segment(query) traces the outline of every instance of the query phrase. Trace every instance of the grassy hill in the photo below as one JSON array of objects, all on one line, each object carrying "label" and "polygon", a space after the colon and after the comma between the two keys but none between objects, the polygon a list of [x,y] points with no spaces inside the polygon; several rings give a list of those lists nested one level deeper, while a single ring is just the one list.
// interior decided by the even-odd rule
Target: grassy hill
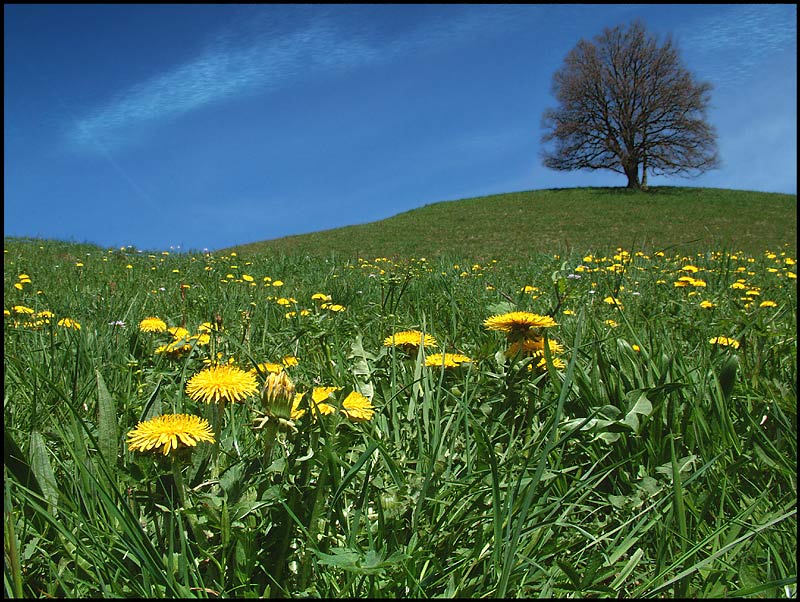
[{"label": "grassy hill", "polygon": [[707,188],[659,187],[644,193],[618,188],[578,188],[525,191],[430,204],[380,221],[241,245],[224,250],[254,253],[275,252],[288,254],[358,256],[370,258],[385,256],[434,256],[442,254],[488,259],[492,258],[509,260],[540,252],[600,252],[621,246],[627,249],[649,251],[672,249],[687,253],[700,250],[740,250],[752,253],[781,248],[788,242],[792,252],[796,252],[796,195]]}]

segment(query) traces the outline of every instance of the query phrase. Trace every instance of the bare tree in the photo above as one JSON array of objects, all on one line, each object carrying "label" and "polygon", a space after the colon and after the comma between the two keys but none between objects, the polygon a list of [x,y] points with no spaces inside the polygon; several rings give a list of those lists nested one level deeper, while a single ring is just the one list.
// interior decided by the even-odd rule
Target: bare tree
[{"label": "bare tree", "polygon": [[560,104],[559,108],[546,110],[543,117],[543,143],[555,142],[555,150],[542,152],[544,166],[562,171],[607,169],[627,175],[629,189],[646,188],[648,169],[652,175],[674,174],[688,176],[697,175],[718,166],[715,129],[704,121],[710,98],[711,84],[696,82],[683,66],[675,46],[669,38],[660,47],[655,38],[647,33],[642,23],[636,21],[627,30],[621,26],[606,30],[593,41],[580,40],[553,77],[553,94]]}]

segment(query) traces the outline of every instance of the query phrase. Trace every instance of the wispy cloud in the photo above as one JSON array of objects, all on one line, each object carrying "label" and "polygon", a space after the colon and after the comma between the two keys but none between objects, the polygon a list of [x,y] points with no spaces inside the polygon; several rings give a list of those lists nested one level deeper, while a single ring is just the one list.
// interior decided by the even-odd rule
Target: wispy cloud
[{"label": "wispy cloud", "polygon": [[450,44],[473,36],[514,26],[516,11],[512,9],[489,12],[468,7],[450,19],[430,19],[399,37],[383,39],[358,21],[369,18],[375,8],[350,15],[357,17],[352,23],[338,19],[335,10],[318,7],[311,15],[305,10],[291,26],[281,31],[274,26],[267,12],[257,15],[247,23],[229,27],[217,34],[195,58],[120,92],[115,98],[80,118],[70,130],[69,139],[86,149],[95,150],[98,141],[110,148],[122,146],[142,133],[141,127],[168,120],[217,102],[276,89],[299,80],[307,80],[315,75],[337,73],[381,62],[437,44]]},{"label": "wispy cloud", "polygon": [[700,65],[702,78],[721,85],[742,83],[755,74],[763,63],[778,52],[785,51],[796,52],[797,28],[797,7],[793,5],[748,4],[721,6],[719,12],[702,20],[688,22],[686,26],[676,32],[680,49],[690,52]]},{"label": "wispy cloud", "polygon": [[125,142],[132,129],[158,121],[175,117],[216,102],[247,94],[255,93],[269,87],[278,88],[291,79],[320,66],[330,65],[334,60],[341,67],[370,61],[370,49],[353,42],[346,43],[333,39],[331,32],[319,24],[312,24],[304,29],[279,36],[265,35],[248,45],[233,46],[229,41],[230,36],[222,36],[196,58],[125,90],[110,102],[79,120],[71,132],[72,139],[80,144],[93,146],[95,140],[102,140],[106,145],[117,146]]}]

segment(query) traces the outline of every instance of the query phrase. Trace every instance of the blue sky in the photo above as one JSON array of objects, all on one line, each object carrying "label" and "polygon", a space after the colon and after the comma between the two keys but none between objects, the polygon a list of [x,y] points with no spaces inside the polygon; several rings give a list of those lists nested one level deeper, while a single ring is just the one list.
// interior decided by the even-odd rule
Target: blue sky
[{"label": "blue sky", "polygon": [[551,94],[552,75],[581,38],[592,39],[605,28],[639,19],[662,41],[671,34],[685,65],[699,80],[714,84],[708,121],[716,128],[722,167],[696,178],[650,178],[650,185],[703,186],[790,193],[797,192],[797,8],[792,5],[4,5],[4,234],[152,249],[213,250],[243,243],[379,220],[429,203],[514,191],[576,186],[625,186],[625,177],[608,171],[555,172],[541,166],[542,112],[557,105]]}]

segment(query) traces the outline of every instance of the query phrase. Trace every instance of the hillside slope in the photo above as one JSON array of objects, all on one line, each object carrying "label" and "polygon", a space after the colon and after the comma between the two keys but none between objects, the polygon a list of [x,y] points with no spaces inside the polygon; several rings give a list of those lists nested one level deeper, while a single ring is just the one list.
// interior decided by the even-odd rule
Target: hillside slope
[{"label": "hillside slope", "polygon": [[741,250],[753,253],[780,248],[788,243],[793,253],[796,249],[796,195],[706,188],[660,187],[645,193],[616,188],[584,188],[537,190],[434,203],[380,221],[241,245],[223,251],[270,252],[324,256],[335,254],[348,257],[415,256],[453,255],[481,259],[512,259],[539,252],[601,252],[619,247],[647,251],[670,249],[688,253],[699,250]]}]

